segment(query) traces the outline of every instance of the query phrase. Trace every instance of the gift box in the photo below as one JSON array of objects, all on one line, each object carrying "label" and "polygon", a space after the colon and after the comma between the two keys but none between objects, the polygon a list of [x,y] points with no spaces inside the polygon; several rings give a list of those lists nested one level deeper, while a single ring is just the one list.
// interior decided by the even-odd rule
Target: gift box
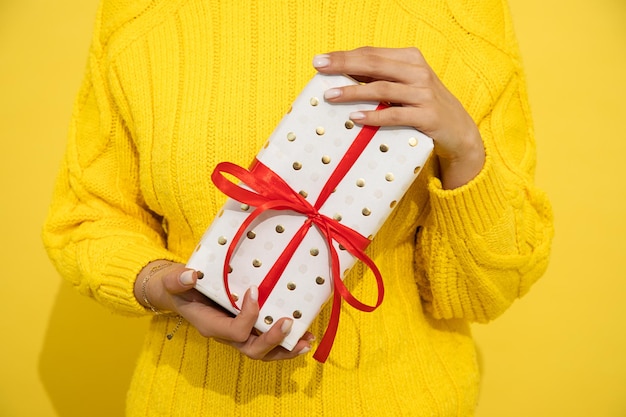
[{"label": "gift box", "polygon": [[[322,98],[326,89],[358,83],[347,76],[316,74],[302,91],[247,170],[227,162],[218,164],[212,176],[214,182],[229,198],[205,233],[186,266],[205,272],[205,277],[195,286],[198,290],[234,314],[238,314],[245,291],[253,284],[259,287],[260,314],[255,327],[263,333],[280,317],[293,317],[292,329],[281,345],[291,351],[325,304],[332,296],[333,306],[330,321],[315,356],[320,362],[326,359],[337,329],[341,299],[362,311],[373,311],[383,300],[382,278],[373,262],[364,253],[366,247],[419,173],[434,148],[432,140],[412,127],[362,127],[349,120],[350,112],[385,108],[384,104],[364,102],[344,104],[328,103]],[[374,271],[379,291],[378,301],[373,305],[366,305],[352,296],[341,280],[359,259]],[[237,178],[237,184],[230,181],[224,174]]]}]

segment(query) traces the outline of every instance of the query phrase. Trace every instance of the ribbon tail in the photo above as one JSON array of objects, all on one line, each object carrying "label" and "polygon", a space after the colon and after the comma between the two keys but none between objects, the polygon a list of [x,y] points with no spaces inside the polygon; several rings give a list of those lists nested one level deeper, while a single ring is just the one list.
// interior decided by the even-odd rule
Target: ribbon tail
[{"label": "ribbon tail", "polygon": [[369,240],[359,234],[353,230],[345,227],[342,225],[328,221],[327,226],[332,238],[345,248],[350,254],[359,260],[372,271],[376,281],[377,287],[377,299],[375,305],[368,305],[355,298],[350,292],[342,280],[337,280],[334,286],[335,290],[339,291],[342,297],[348,304],[357,309],[362,311],[369,312],[373,311],[382,304],[384,296],[384,285],[381,273],[376,265],[373,261],[365,252],[365,247],[369,244]]},{"label": "ribbon tail", "polygon": [[338,291],[333,291],[333,298],[331,315],[324,334],[313,356],[314,359],[322,363],[326,361],[329,355],[337,333],[339,322],[341,303],[341,296]]},{"label": "ribbon tail", "polygon": [[335,283],[335,288],[346,302],[353,307],[361,311],[367,312],[371,312],[378,308],[382,303],[384,296],[384,286],[381,274],[374,262],[368,257],[362,253],[356,252],[354,255],[364,263],[373,273],[377,284],[377,299],[375,305],[369,305],[362,302],[355,298],[350,292],[343,281],[340,280]]},{"label": "ribbon tail", "polygon": [[332,238],[330,232],[330,228],[328,224],[324,224],[323,228],[321,228],[324,232],[330,252],[331,274],[333,285],[333,297],[331,315],[324,334],[313,357],[321,363],[325,362],[329,354],[335,339],[338,329],[341,307],[342,294],[337,284],[341,282],[339,259],[338,255],[332,243]]}]

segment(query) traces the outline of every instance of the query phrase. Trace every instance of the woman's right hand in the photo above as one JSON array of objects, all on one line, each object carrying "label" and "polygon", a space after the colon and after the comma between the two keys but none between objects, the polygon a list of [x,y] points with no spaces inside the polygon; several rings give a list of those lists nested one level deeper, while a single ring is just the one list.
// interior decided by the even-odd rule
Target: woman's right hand
[{"label": "woman's right hand", "polygon": [[[244,297],[242,308],[238,315],[234,316],[213,302],[194,288],[197,280],[204,276],[201,272],[188,269],[182,264],[162,260],[151,262],[140,273],[135,283],[134,293],[138,301],[149,309],[144,300],[144,296],[153,307],[160,311],[169,311],[179,314],[198,330],[201,335],[232,346],[250,358],[264,361],[290,359],[309,352],[314,336],[308,332],[303,335],[291,352],[279,345],[290,331],[294,320],[287,318],[280,318],[267,332],[260,334],[253,328],[259,314],[258,293],[257,287],[250,287]],[[154,267],[169,264],[154,272],[144,285],[144,279]]]}]

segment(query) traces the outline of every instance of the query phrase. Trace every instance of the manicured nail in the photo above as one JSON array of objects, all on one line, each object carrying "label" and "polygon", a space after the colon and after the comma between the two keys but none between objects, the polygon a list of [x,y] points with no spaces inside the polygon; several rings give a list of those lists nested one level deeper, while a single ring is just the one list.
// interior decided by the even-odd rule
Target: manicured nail
[{"label": "manicured nail", "polygon": [[281,330],[284,334],[288,334],[289,333],[291,329],[293,324],[293,320],[289,319],[287,319],[282,323]]},{"label": "manicured nail", "polygon": [[349,118],[352,120],[359,120],[365,118],[365,114],[361,112],[352,112],[351,114],[350,112]]},{"label": "manicured nail", "polygon": [[184,285],[191,285],[193,282],[193,270],[185,270],[180,276],[180,282]]},{"label": "manicured nail", "polygon": [[322,68],[327,67],[330,63],[330,56],[326,54],[319,54],[321,55],[316,55],[313,59],[313,66],[316,68]]},{"label": "manicured nail", "polygon": [[342,90],[337,88],[331,88],[333,89],[326,90],[324,93],[324,98],[327,99],[331,99],[339,97],[342,93]]},{"label": "manicured nail", "polygon": [[249,295],[251,300],[255,302],[259,301],[258,300],[258,288],[255,286],[251,286],[249,289]]},{"label": "manicured nail", "polygon": [[196,271],[197,273],[197,279],[199,280],[203,278],[204,278],[204,273],[201,271]]},{"label": "manicured nail", "polygon": [[298,352],[298,355],[300,355],[308,353],[311,349],[311,347],[310,346],[306,346]]}]

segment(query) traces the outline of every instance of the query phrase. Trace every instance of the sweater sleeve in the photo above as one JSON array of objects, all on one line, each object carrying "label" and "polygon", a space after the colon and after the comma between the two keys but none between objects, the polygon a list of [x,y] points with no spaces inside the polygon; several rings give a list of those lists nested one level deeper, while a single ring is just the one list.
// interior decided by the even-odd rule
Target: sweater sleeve
[{"label": "sweater sleeve", "polygon": [[79,292],[92,297],[115,312],[132,315],[144,315],[146,311],[135,299],[133,291],[134,282],[139,271],[149,262],[157,259],[182,260],[166,249],[165,236],[160,216],[150,210],[143,199],[139,181],[138,153],[129,131],[129,126],[120,115],[107,86],[107,72],[100,60],[102,53],[92,45],[85,78],[75,105],[70,126],[67,147],[53,193],[52,200],[42,233],[44,245],[53,263],[62,277],[72,282]]},{"label": "sweater sleeve", "polygon": [[461,318],[471,321],[486,322],[499,316],[519,297],[525,294],[547,268],[553,231],[552,208],[545,194],[535,187],[533,178],[536,159],[533,132],[527,102],[525,84],[520,65],[488,114],[480,120],[479,127],[486,149],[486,162],[480,174],[468,184],[453,190],[443,190],[438,178],[432,178],[427,186],[430,196],[430,211],[418,236],[416,254],[417,282],[425,307],[436,318]]}]

